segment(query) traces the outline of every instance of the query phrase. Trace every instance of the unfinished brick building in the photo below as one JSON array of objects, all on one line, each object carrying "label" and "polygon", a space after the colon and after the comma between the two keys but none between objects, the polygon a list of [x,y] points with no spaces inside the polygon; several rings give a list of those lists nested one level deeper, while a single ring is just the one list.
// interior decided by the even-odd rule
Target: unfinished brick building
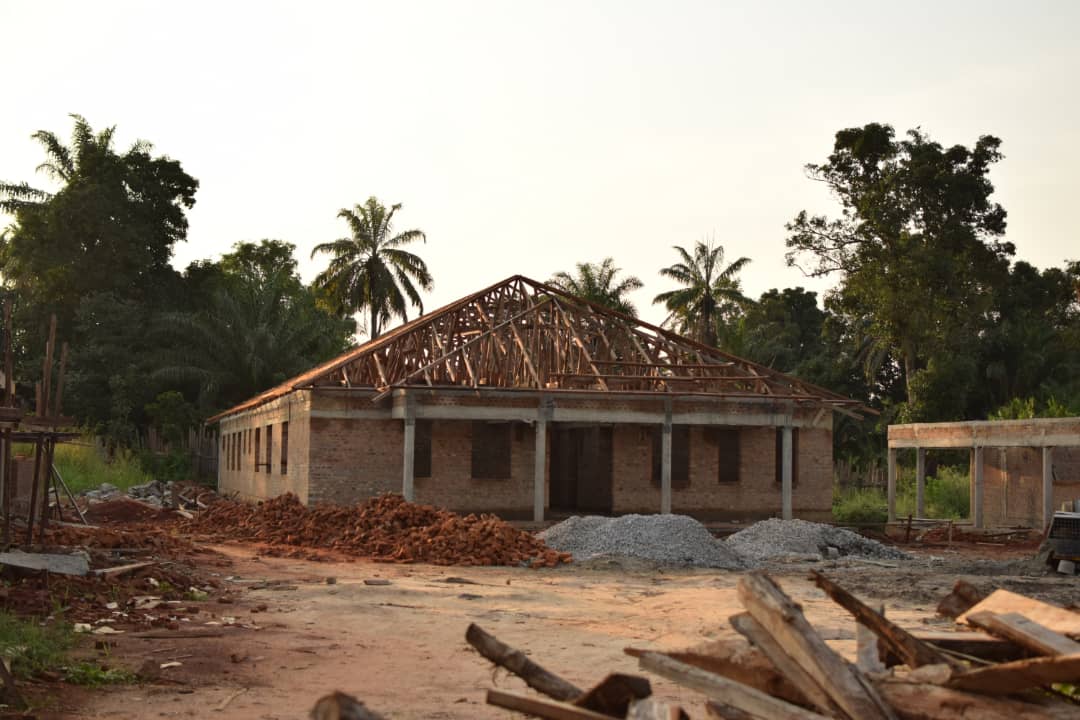
[{"label": "unfinished brick building", "polygon": [[212,418],[220,424],[219,489],[251,499],[269,498],[290,490],[306,502],[351,503],[385,491],[399,492],[409,499],[462,511],[483,511],[542,520],[546,513],[682,512],[707,517],[829,517],[831,504],[833,411],[855,414],[861,406],[852,400],[579,299],[544,284],[516,276],[417,319]]}]

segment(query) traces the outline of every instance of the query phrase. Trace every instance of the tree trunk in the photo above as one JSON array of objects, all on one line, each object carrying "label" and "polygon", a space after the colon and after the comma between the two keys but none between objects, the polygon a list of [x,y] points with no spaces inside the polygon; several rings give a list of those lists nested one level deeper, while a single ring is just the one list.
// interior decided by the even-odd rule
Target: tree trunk
[{"label": "tree trunk", "polygon": [[380,329],[378,326],[378,314],[376,306],[372,304],[370,312],[369,340],[374,340],[380,335]]}]

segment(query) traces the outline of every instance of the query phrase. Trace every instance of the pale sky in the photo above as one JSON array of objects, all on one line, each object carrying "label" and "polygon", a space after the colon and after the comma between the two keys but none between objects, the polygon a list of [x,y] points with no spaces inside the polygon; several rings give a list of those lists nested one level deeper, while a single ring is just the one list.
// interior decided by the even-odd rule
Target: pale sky
[{"label": "pale sky", "polygon": [[876,121],[892,124],[899,133],[918,125],[940,143],[972,145],[981,133],[1000,136],[1006,157],[991,173],[1020,257],[1042,268],[1080,257],[1075,211],[1080,165],[1080,3],[1074,2],[589,2],[149,2],[0,0],[0,45],[8,67],[0,93],[0,179],[50,187],[34,170],[43,154],[29,136],[40,128],[70,135],[69,112],[81,113],[96,129],[117,124],[119,145],[146,138],[201,182],[187,243],[177,248],[175,265],[218,255],[236,241],[280,238],[297,244],[304,279],[310,280],[326,261],[306,259],[314,244],[347,234],[336,210],[375,195],[386,203],[403,202],[398,228],[426,230],[428,245],[416,248],[434,273],[435,289],[424,303],[429,310],[515,273],[543,280],[560,270],[608,256],[646,283],[634,298],[644,318],[659,322],[664,312],[649,300],[671,286],[655,272],[676,260],[671,248],[714,235],[731,260],[744,254],[754,260],[741,277],[748,295],[795,284],[818,290],[830,286],[784,266],[784,224],[801,209],[836,212],[828,194],[804,176],[802,165],[826,159],[836,130]]}]

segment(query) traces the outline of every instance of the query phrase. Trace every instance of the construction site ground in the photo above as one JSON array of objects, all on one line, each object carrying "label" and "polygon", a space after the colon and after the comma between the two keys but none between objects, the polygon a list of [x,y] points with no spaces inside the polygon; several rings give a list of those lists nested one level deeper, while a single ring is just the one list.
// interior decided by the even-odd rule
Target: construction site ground
[{"label": "construction site ground", "polygon": [[[318,560],[266,556],[257,544],[231,543],[212,547],[221,553],[206,570],[221,575],[228,603],[208,599],[184,630],[200,627],[220,629],[222,637],[145,639],[125,634],[108,636],[105,650],[88,641],[79,652],[131,670],[173,662],[156,681],[91,690],[53,683],[32,690],[40,718],[305,718],[318,697],[335,690],[347,691],[392,718],[504,718],[505,711],[484,705],[485,690],[493,686],[520,691],[525,684],[493,669],[464,642],[465,629],[474,622],[580,686],[591,686],[609,671],[637,672],[636,661],[622,653],[625,646],[678,649],[733,634],[727,619],[741,610],[734,591],[740,572],[659,568],[640,562],[608,560],[541,569],[393,564],[328,557]],[[1032,557],[1031,549],[962,544],[918,551],[942,559],[940,563],[915,562],[894,567],[869,563],[824,565],[823,569],[861,597],[883,605],[890,617],[907,626],[924,627],[938,600],[962,577],[982,587],[1005,587],[1063,605],[1075,601],[1075,578],[1012,575],[1007,569]],[[852,658],[855,648],[853,619],[806,580],[808,566],[773,567],[772,574],[805,609],[810,620],[838,650]],[[657,696],[685,703],[695,717],[704,716],[696,694],[651,676]],[[1005,572],[993,574],[977,559],[990,557]],[[204,625],[233,617],[234,625]]]}]

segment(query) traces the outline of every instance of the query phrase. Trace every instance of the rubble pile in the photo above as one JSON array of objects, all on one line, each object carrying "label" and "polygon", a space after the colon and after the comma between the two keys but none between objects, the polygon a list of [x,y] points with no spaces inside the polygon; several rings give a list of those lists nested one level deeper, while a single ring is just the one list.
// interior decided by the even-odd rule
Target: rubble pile
[{"label": "rubble pile", "polygon": [[388,562],[422,562],[440,565],[528,565],[532,567],[551,567],[570,560],[570,554],[552,550],[541,540],[526,532],[515,528],[493,515],[461,515],[430,506],[411,503],[394,494],[382,495],[355,506],[322,506],[308,508],[294,495],[289,493],[255,505],[223,499],[213,503],[193,519],[179,524],[184,531],[213,535],[218,538],[252,541],[276,545],[332,550]]},{"label": "rubble pile", "polygon": [[771,518],[756,523],[728,537],[724,542],[735,553],[751,568],[772,562],[793,559],[815,561],[848,557],[887,561],[910,559],[909,554],[851,531],[833,526],[796,519],[786,520]]}]

